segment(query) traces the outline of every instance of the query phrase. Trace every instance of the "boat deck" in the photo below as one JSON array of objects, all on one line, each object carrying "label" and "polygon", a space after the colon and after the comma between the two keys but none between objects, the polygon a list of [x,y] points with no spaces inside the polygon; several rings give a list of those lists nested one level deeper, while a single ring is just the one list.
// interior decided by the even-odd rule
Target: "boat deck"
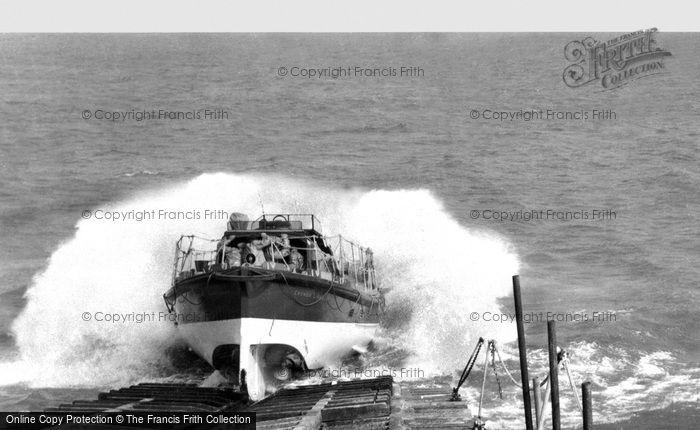
[{"label": "boat deck", "polygon": [[219,388],[201,388],[194,385],[178,384],[141,384],[126,388],[100,393],[97,400],[80,400],[50,408],[45,412],[128,412],[151,413],[178,412],[256,412],[257,429],[334,429],[338,430],[353,429],[472,429],[473,421],[466,402],[449,402],[451,388],[447,382],[435,380],[427,380],[394,382],[390,376],[373,379],[343,381],[283,389],[256,403],[247,404],[243,395],[233,389]]}]

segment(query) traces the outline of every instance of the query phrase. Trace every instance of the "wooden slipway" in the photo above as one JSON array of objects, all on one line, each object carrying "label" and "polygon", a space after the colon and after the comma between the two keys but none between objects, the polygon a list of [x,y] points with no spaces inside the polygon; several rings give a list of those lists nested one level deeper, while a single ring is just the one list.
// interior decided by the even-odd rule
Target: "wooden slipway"
[{"label": "wooden slipway", "polygon": [[[255,403],[247,403],[244,396],[233,389],[221,388],[201,388],[194,385],[178,384],[141,384],[126,388],[100,393],[97,400],[87,401],[80,400],[46,410],[46,412],[140,412],[144,413],[183,412],[226,412],[231,411],[256,412],[257,429],[334,429],[338,430],[363,429],[472,429],[473,423],[466,401],[450,402],[451,388],[446,382],[429,380],[394,382],[390,376],[373,379],[343,381],[281,389],[271,396]],[[176,426],[185,430],[189,426]]]}]

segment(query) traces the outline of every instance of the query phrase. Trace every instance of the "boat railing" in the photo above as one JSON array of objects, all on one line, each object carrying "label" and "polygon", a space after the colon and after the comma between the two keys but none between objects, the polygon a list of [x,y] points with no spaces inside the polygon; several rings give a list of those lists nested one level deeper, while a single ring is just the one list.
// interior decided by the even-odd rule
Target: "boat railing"
[{"label": "boat railing", "polygon": [[251,229],[263,230],[268,229],[312,230],[321,233],[322,231],[321,224],[318,218],[312,214],[268,214],[262,216],[253,222]]},{"label": "boat railing", "polygon": [[[191,235],[182,237],[177,241],[173,269],[173,283],[199,274],[241,266],[248,266],[281,271],[288,271],[321,278],[360,290],[371,291],[377,289],[372,250],[340,236],[294,236],[294,245],[271,235],[268,252],[259,252],[263,257],[249,261],[239,255],[237,261],[228,261],[227,256],[232,248],[225,245],[225,240],[210,239]],[[307,246],[298,246],[303,242]]]},{"label": "boat railing", "polygon": [[312,230],[321,233],[322,231],[320,220],[312,214],[266,214],[253,221],[241,220],[231,221],[228,226],[228,230]]},{"label": "boat railing", "polygon": [[204,238],[193,235],[182,235],[176,244],[173,268],[173,282],[212,270],[212,264],[216,263],[217,245],[217,240]]},{"label": "boat railing", "polygon": [[333,251],[331,259],[325,259],[324,262],[330,262],[330,268],[327,263],[325,268],[332,273],[336,273],[340,283],[344,283],[348,281],[357,289],[371,290],[376,289],[376,282],[372,249],[363,247],[358,244],[339,235],[323,238],[326,243]]}]

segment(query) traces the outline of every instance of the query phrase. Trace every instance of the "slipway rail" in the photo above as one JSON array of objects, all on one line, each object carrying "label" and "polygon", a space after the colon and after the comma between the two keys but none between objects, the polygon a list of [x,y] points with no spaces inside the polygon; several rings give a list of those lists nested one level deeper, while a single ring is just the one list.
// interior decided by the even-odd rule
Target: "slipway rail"
[{"label": "slipway rail", "polygon": [[[79,400],[53,408],[46,409],[45,412],[98,414],[103,413],[144,413],[163,414],[181,412],[199,413],[252,412],[256,413],[256,429],[332,429],[339,430],[362,429],[372,430],[389,429],[471,429],[474,424],[466,402],[450,402],[450,379],[394,382],[391,376],[377,378],[308,385],[281,389],[274,394],[256,403],[249,403],[245,395],[233,389],[221,388],[206,388],[185,384],[162,384],[146,383],[100,393],[97,400]],[[178,429],[203,428],[199,426],[177,425]],[[74,427],[64,425],[59,428],[105,428],[101,427],[80,426]]]},{"label": "slipway rail", "polygon": [[128,412],[151,413],[174,412],[221,412],[242,409],[247,403],[247,396],[239,391],[227,388],[205,388],[192,384],[177,384],[143,383],[126,388],[99,393],[97,400],[76,400],[69,404],[62,404],[55,408],[46,409],[45,412]]}]

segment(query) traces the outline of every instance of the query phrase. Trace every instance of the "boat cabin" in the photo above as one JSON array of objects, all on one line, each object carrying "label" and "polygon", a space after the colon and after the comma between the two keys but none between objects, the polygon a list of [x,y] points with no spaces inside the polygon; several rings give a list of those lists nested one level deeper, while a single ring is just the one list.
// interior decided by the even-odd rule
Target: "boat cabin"
[{"label": "boat cabin", "polygon": [[322,278],[342,284],[349,282],[359,289],[376,289],[374,275],[373,257],[371,249],[362,247],[340,236],[327,237],[322,234],[320,221],[313,214],[272,214],[264,215],[251,222],[243,214],[233,214],[221,239],[216,242],[214,250],[202,250],[202,240],[194,236],[183,236],[177,244],[174,281],[204,273],[227,270],[239,267],[249,267],[274,271],[281,271]]}]

